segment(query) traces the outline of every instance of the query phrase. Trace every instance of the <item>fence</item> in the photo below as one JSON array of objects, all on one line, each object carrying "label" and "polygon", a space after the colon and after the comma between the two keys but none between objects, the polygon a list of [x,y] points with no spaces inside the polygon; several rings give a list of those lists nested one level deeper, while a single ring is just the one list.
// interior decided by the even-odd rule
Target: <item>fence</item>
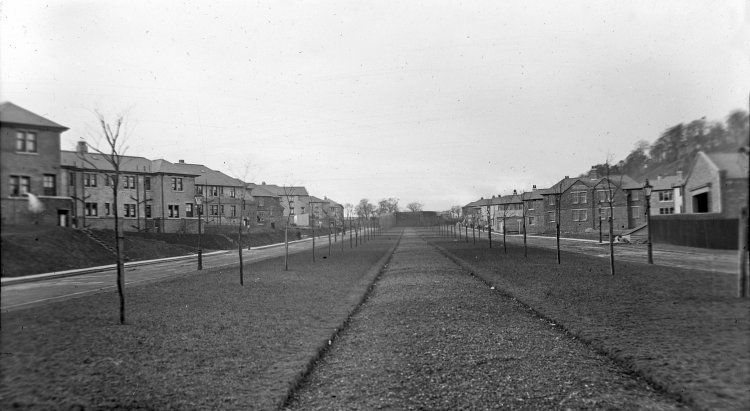
[{"label": "fence", "polygon": [[718,214],[676,214],[674,215],[659,215],[651,217],[652,237],[652,242],[713,249],[737,249],[738,245],[739,225],[739,218],[720,218]]}]

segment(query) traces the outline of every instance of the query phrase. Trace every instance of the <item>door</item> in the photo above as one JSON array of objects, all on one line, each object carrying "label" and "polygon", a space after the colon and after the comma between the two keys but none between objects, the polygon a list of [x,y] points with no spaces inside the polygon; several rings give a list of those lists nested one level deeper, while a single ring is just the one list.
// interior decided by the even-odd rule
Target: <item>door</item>
[{"label": "door", "polygon": [[68,222],[69,211],[67,210],[62,210],[58,209],[58,222],[59,226],[64,227],[68,227],[69,223]]}]

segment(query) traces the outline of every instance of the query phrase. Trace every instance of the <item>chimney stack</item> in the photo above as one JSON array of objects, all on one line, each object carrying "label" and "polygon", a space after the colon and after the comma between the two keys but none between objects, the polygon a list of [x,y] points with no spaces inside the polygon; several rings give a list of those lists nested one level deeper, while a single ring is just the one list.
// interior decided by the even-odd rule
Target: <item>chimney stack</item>
[{"label": "chimney stack", "polygon": [[532,191],[536,191],[537,190],[537,186],[535,185],[532,186]]},{"label": "chimney stack", "polygon": [[88,152],[87,143],[84,141],[79,141],[77,144],[77,152],[81,154],[89,153]]},{"label": "chimney stack", "polygon": [[682,170],[677,170],[676,174],[678,179],[682,180],[683,179],[683,175]]},{"label": "chimney stack", "polygon": [[180,163],[178,164],[183,164],[186,162],[182,159],[181,158],[178,162]]}]

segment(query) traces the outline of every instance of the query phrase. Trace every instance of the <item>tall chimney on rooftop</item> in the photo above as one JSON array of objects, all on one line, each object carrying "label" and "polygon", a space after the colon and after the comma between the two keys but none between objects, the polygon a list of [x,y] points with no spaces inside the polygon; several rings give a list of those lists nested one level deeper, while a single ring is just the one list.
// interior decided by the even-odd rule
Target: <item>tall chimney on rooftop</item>
[{"label": "tall chimney on rooftop", "polygon": [[77,152],[81,154],[89,153],[88,152],[87,143],[84,141],[79,141],[77,144]]},{"label": "tall chimney on rooftop", "polygon": [[181,164],[183,164],[186,162],[182,159],[181,158],[178,162]]}]

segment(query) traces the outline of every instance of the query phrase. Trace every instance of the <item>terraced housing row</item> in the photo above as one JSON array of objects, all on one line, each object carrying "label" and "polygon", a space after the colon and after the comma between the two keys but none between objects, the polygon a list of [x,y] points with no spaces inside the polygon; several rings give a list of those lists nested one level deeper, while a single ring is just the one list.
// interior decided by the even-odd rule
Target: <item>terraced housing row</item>
[{"label": "terraced housing row", "polygon": [[121,171],[118,193],[118,203],[114,205],[111,176],[112,167],[102,155],[91,150],[82,140],[74,151],[60,150],[60,136],[67,128],[9,102],[0,104],[0,124],[2,176],[0,187],[0,197],[2,205],[2,224],[47,224],[85,228],[112,228],[116,208],[124,229],[163,232],[198,232],[199,200],[202,204],[200,215],[204,228],[209,231],[240,224],[274,226],[288,222],[297,226],[326,225],[343,220],[343,206],[327,197],[320,198],[310,195],[305,187],[247,183],[202,165],[133,156],[122,156]]}]

